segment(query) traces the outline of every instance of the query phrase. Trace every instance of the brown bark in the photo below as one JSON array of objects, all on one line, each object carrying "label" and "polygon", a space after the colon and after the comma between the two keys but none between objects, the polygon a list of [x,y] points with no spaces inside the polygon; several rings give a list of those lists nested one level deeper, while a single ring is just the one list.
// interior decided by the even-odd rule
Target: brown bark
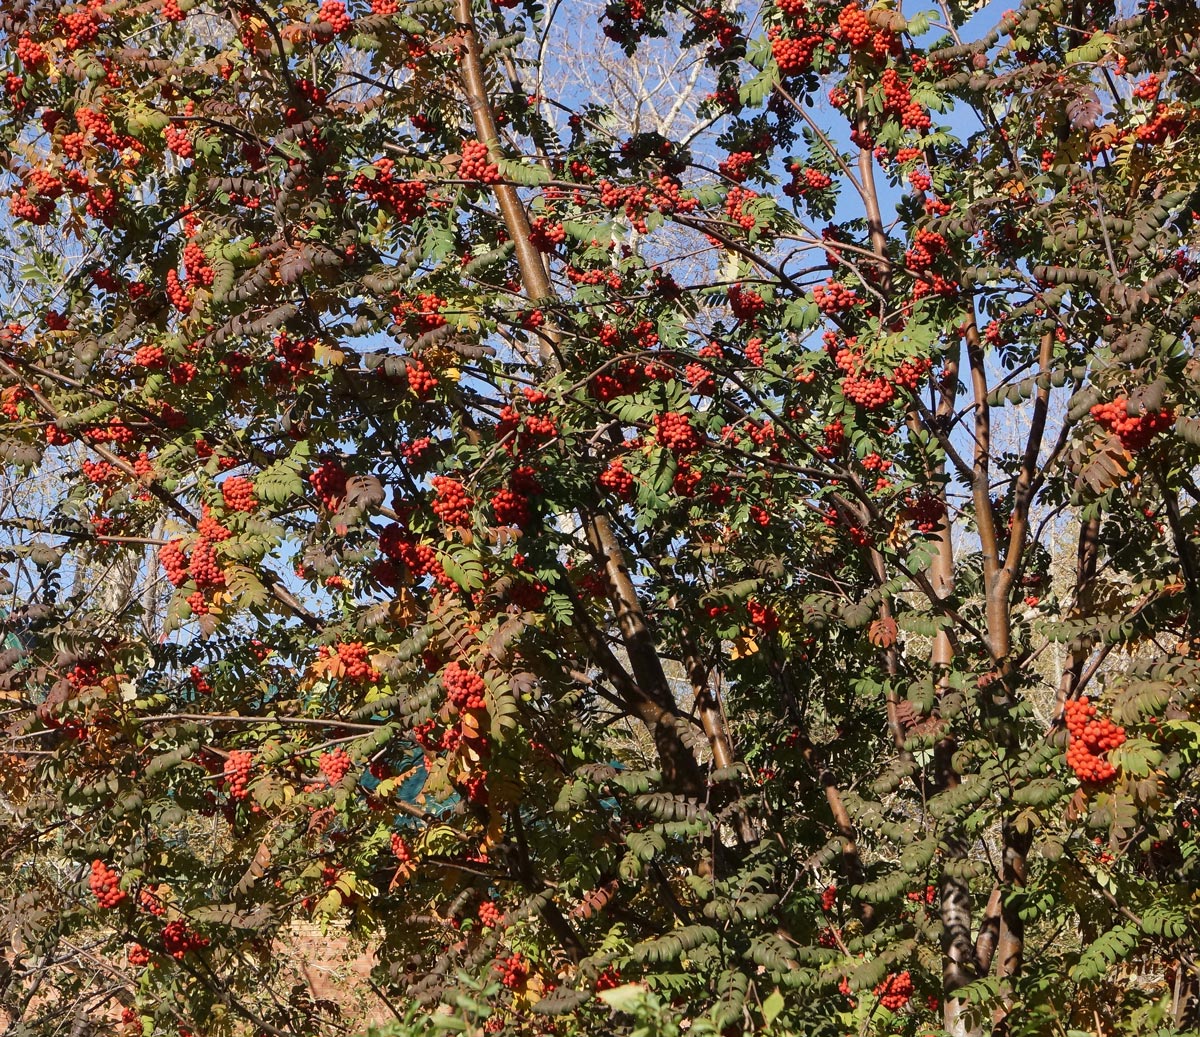
[{"label": "brown bark", "polygon": [[[631,711],[647,726],[659,752],[667,784],[686,795],[702,798],[707,787],[702,771],[675,724],[676,705],[623,552],[610,521],[604,514],[580,511],[589,545],[604,565],[615,616],[625,644],[635,686],[626,686],[626,699]],[[455,15],[462,42],[460,54],[463,83],[478,137],[492,148],[498,140],[497,127],[488,96],[482,56],[470,0],[455,0]],[[531,245],[529,219],[515,187],[501,182],[492,187],[505,226],[514,248],[525,292],[531,301],[555,299],[555,294],[540,253]],[[541,358],[546,365],[554,365],[553,332],[542,341]]]}]

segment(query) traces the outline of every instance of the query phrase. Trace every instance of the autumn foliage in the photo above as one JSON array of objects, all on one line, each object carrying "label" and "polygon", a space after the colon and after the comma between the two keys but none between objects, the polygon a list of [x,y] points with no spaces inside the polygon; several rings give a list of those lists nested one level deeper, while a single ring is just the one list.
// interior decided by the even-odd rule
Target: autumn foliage
[{"label": "autumn foliage", "polygon": [[[301,1037],[350,1032],[597,1035],[1185,1034],[1200,1028],[1200,272],[1200,17],[1193,3],[1031,0],[1010,11],[950,0],[927,12],[890,3],[443,0],[15,0],[0,6],[0,148],[8,246],[0,272],[0,453],[5,463],[0,674],[0,1014],[11,1033]],[[331,999],[302,959],[315,946],[340,982]]]}]

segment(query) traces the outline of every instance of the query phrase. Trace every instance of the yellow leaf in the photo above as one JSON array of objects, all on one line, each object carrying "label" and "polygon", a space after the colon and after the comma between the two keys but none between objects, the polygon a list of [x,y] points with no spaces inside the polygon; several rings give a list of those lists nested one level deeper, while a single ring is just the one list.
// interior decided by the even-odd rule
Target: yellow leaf
[{"label": "yellow leaf", "polygon": [[755,654],[758,650],[758,646],[754,637],[750,635],[743,635],[733,641],[730,651],[730,658],[734,660]]}]

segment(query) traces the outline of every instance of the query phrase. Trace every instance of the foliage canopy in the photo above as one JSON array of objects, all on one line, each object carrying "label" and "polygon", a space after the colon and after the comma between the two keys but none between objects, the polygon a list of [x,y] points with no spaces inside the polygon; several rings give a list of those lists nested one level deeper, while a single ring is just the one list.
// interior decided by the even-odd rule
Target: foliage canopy
[{"label": "foliage canopy", "polygon": [[[364,994],[400,1033],[1176,1034],[1200,1027],[1200,704],[1200,371],[1199,20],[1195,3],[1028,0],[1011,12],[946,0],[933,12],[879,3],[612,1],[596,26],[570,4],[521,0],[11,0],[0,14],[1,146],[10,217],[0,367],[7,650],[1,656],[0,860],[7,939],[0,994],[10,1033],[327,1034],[358,1025],[308,990],[288,950],[300,925],[314,922],[374,954]],[[623,119],[619,93],[664,54],[690,121]],[[566,21],[590,34],[586,61],[566,53]]]}]

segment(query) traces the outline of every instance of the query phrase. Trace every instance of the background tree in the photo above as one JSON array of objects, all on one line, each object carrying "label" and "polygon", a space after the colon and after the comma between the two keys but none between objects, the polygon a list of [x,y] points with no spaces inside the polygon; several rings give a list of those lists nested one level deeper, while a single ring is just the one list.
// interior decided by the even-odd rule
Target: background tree
[{"label": "background tree", "polygon": [[316,920],[374,955],[363,986],[397,1032],[1182,1033],[1197,1023],[1197,501],[1197,11],[1191,3],[1029,3],[1002,15],[946,1],[932,14],[880,4],[610,2],[589,44],[603,73],[560,77],[586,23],[569,3],[304,0],[15,0],[0,14],[11,251],[0,352],[8,578],[2,833],[8,940],[0,990],[9,1032],[333,1034],[362,1022],[312,991],[292,954],[299,925]]}]

